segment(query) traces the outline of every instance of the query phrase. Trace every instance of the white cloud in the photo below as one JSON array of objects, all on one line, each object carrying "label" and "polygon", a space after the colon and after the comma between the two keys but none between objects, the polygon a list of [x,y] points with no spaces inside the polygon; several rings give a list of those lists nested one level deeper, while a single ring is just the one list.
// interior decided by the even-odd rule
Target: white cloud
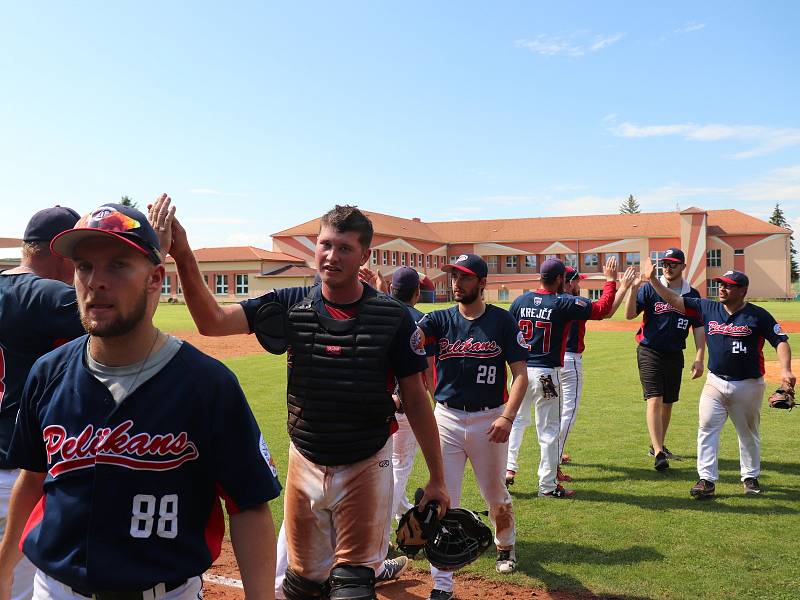
[{"label": "white cloud", "polygon": [[731,158],[749,158],[773,153],[786,148],[800,145],[800,128],[776,128],[763,126],[714,124],[700,125],[692,123],[661,125],[641,125],[625,122],[608,128],[610,132],[617,137],[630,138],[681,136],[686,140],[708,142],[731,140],[750,142],[755,144],[751,149],[732,154]]},{"label": "white cloud", "polygon": [[485,211],[488,207],[488,205],[483,205],[481,206],[464,206],[446,211],[439,214],[443,217],[448,217],[455,218],[464,217]]},{"label": "white cloud", "polygon": [[185,223],[200,224],[208,224],[231,225],[241,225],[251,222],[246,219],[239,218],[221,217],[213,216],[215,217],[194,217],[185,219]]},{"label": "white cloud", "polygon": [[270,235],[266,233],[251,233],[239,232],[228,235],[225,239],[224,245],[231,246],[253,246],[268,250],[272,250],[272,239]]},{"label": "white cloud", "polygon": [[602,119],[602,122],[609,123],[615,122],[617,118],[618,115],[615,113],[605,115]]},{"label": "white cloud", "polygon": [[678,29],[674,30],[674,33],[681,34],[689,33],[701,30],[707,26],[703,23],[696,23],[688,22]]},{"label": "white cloud", "polygon": [[559,56],[580,57],[607,48],[620,40],[626,34],[620,33],[609,35],[596,35],[592,41],[580,39],[586,36],[585,32],[577,32],[567,36],[557,36],[541,34],[532,39],[518,39],[514,43],[516,47],[527,49],[535,53],[547,56]]}]

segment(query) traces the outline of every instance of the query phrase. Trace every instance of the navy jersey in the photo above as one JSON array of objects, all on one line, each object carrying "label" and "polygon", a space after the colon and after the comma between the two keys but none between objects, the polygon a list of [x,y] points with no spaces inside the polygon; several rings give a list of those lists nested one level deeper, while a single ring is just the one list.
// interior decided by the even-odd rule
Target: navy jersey
[{"label": "navy jersey", "polygon": [[268,450],[236,378],[225,366],[184,342],[174,357],[155,375],[117,405],[108,389],[85,366],[86,337],[81,337],[42,357],[33,367],[24,390],[8,459],[19,468],[45,473],[43,496],[29,518],[22,540],[23,551],[37,567],[62,582],[77,589],[127,591],[147,589],[160,582],[177,582],[204,572],[219,553],[225,526],[220,498],[225,498],[229,513],[260,505],[278,496],[280,489]]},{"label": "navy jersey", "polygon": [[514,300],[509,310],[512,316],[516,319],[529,347],[527,365],[531,367],[545,367],[554,368],[563,366],[563,358],[566,348],[568,331],[573,321],[584,321],[590,319],[600,319],[609,311],[614,300],[616,289],[616,282],[612,281],[605,284],[601,298],[597,302],[592,302],[582,296],[562,295],[542,289],[526,293]]},{"label": "navy jersey", "polygon": [[[635,337],[640,344],[659,351],[666,352],[682,351],[685,347],[689,326],[698,327],[704,325],[697,311],[689,309],[686,314],[681,313],[669,304],[661,299],[650,283],[645,283],[638,291],[636,303],[637,313],[643,313],[643,322]],[[681,294],[683,298],[700,298],[699,292],[684,282]]]},{"label": "navy jersey", "polygon": [[85,333],[80,321],[74,288],[60,281],[41,278],[29,272],[9,275],[0,275],[0,470],[13,468],[7,463],[6,454],[10,444],[21,393],[30,370],[37,359],[60,345]]},{"label": "navy jersey", "polygon": [[[278,302],[284,305],[287,310],[310,295],[312,307],[320,314],[337,319],[357,318],[359,302],[380,293],[363,283],[364,293],[358,302],[347,305],[334,304],[322,296],[321,286],[289,288],[273,290],[259,297],[241,302],[247,318],[251,333],[255,316],[262,305],[272,302]],[[397,331],[393,340],[388,354],[393,376],[400,378],[424,371],[427,367],[427,362],[422,351],[416,348],[418,335],[415,323],[407,310],[406,316]],[[392,381],[391,376],[386,381]]]},{"label": "navy jersey", "polygon": [[704,324],[709,357],[708,370],[721,378],[734,381],[762,377],[765,371],[764,367],[763,346],[765,339],[775,348],[779,343],[788,341],[788,337],[770,313],[761,307],[749,303],[731,316],[721,303],[705,299],[684,298],[685,307],[697,310]]},{"label": "navy jersey", "polygon": [[435,360],[436,382],[434,397],[436,401],[458,409],[475,409],[501,406],[507,399],[506,364],[524,360],[527,356],[527,347],[514,320],[508,312],[493,305],[487,305],[484,314],[473,320],[468,320],[461,315],[457,306],[431,312],[420,321],[419,325],[425,336],[425,345],[433,348]]},{"label": "navy jersey", "polygon": [[582,354],[585,348],[585,338],[586,320],[578,320],[572,322],[568,330],[566,348],[566,352]]}]

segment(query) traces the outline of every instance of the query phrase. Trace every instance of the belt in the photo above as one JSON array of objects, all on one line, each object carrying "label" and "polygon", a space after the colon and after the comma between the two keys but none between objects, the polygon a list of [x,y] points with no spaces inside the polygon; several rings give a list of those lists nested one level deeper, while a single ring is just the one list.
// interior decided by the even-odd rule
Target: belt
[{"label": "belt", "polygon": [[[162,595],[175,590],[186,584],[188,580],[172,583],[161,583],[147,590],[141,591],[90,591],[68,586],[71,591],[78,595],[99,600],[146,600],[155,598],[157,593],[161,592]],[[159,589],[163,585],[163,592]]]},{"label": "belt", "polygon": [[478,412],[491,410],[499,407],[501,405],[493,406],[472,406],[456,405],[452,403],[443,402],[439,402],[442,406],[453,409],[460,410],[466,412]]}]

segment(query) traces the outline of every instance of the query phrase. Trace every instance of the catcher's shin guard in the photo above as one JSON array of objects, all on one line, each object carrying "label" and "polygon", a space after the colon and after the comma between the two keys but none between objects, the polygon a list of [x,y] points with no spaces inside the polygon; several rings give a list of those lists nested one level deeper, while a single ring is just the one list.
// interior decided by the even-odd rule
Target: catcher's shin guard
[{"label": "catcher's shin guard", "polygon": [[368,567],[343,564],[334,567],[328,580],[329,600],[377,600],[375,592],[375,579],[374,570]]},{"label": "catcher's shin guard", "polygon": [[282,587],[286,600],[324,600],[328,597],[325,594],[325,584],[309,580],[295,573],[291,568],[287,568]]}]

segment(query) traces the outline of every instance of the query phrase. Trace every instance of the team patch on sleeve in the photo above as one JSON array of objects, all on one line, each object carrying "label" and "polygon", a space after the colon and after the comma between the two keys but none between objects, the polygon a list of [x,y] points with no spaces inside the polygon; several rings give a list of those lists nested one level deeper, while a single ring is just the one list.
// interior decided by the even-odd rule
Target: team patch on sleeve
[{"label": "team patch on sleeve", "polygon": [[774,333],[777,335],[786,335],[781,326],[779,323],[775,323],[774,328]]},{"label": "team patch on sleeve", "polygon": [[267,443],[262,434],[259,441],[259,446],[262,456],[269,467],[272,473],[273,477],[277,478],[278,474],[276,466],[273,460],[269,449]]},{"label": "team patch on sleeve", "polygon": [[517,334],[517,341],[518,345],[525,349],[530,350],[531,346],[525,341],[524,335],[521,330]]},{"label": "team patch on sleeve", "polygon": [[575,297],[574,303],[580,305],[578,306],[584,307],[588,306],[587,301],[580,297]]},{"label": "team patch on sleeve", "polygon": [[418,355],[422,356],[426,355],[424,344],[425,342],[425,338],[420,328],[416,326],[410,338],[410,346],[413,352]]}]

